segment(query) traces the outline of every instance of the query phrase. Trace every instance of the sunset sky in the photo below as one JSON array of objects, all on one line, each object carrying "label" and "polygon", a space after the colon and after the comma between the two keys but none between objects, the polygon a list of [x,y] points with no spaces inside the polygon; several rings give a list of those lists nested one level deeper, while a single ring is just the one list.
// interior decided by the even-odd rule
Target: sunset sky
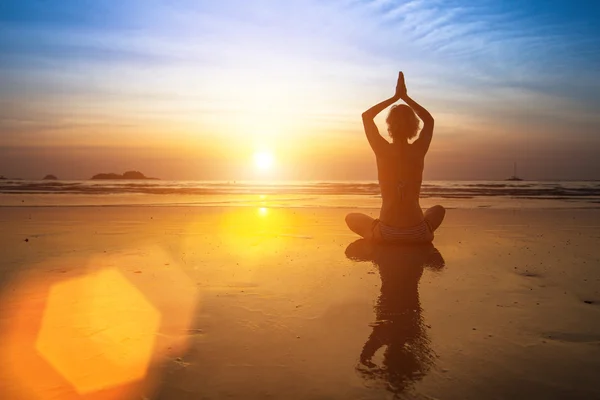
[{"label": "sunset sky", "polygon": [[[360,113],[393,94],[398,70],[404,70],[410,95],[430,110],[436,121],[433,143],[426,161],[425,179],[502,179],[512,174],[513,161],[518,163],[520,174],[529,179],[600,179],[600,23],[600,2],[592,0],[540,0],[480,1],[458,0],[288,0],[284,1],[100,0],[1,0],[0,11],[0,175],[36,179],[51,173],[65,179],[83,179],[100,172],[120,172],[132,169],[165,179],[376,179],[374,161],[361,127]],[[272,166],[265,170],[254,164],[257,153],[272,155]],[[378,120],[381,134],[386,135],[383,114]]]}]

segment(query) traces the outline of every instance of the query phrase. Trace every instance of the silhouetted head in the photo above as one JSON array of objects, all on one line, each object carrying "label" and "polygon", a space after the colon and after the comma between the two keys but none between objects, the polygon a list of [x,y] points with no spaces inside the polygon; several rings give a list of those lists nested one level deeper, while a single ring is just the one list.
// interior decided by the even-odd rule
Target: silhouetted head
[{"label": "silhouetted head", "polygon": [[417,135],[419,128],[419,120],[411,108],[407,105],[401,104],[392,107],[387,117],[386,122],[388,126],[388,132],[394,141],[406,141],[412,139]]}]

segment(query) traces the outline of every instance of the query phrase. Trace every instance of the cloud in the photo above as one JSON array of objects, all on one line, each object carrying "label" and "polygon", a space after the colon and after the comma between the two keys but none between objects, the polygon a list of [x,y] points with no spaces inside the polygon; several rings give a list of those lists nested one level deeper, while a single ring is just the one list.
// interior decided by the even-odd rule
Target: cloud
[{"label": "cloud", "polygon": [[511,140],[523,129],[549,132],[548,141],[572,131],[586,137],[600,122],[598,118],[600,84],[595,77],[595,61],[600,59],[599,36],[585,23],[585,16],[564,17],[540,3],[531,4],[442,0],[357,0],[223,1],[217,2],[134,0],[126,2],[71,2],[51,10],[29,2],[10,2],[12,9],[0,21],[4,39],[0,39],[0,71],[7,79],[0,83],[0,99],[5,108],[0,114],[0,133],[13,144],[49,130],[63,132],[65,139],[82,131],[94,132],[110,125],[112,132],[153,136],[162,127],[182,139],[191,135],[213,141],[216,134],[237,138],[268,131],[281,136],[329,135],[337,137],[341,131],[361,135],[357,116],[368,106],[392,94],[398,69],[405,69],[410,92],[436,115],[436,141],[457,133],[462,125],[465,136],[487,128],[495,132],[510,132],[505,140]]}]

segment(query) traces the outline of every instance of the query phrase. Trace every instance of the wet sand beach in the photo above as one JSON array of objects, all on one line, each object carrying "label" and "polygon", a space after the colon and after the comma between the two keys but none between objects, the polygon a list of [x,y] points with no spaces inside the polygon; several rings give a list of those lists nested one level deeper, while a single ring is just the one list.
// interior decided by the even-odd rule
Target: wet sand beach
[{"label": "wet sand beach", "polygon": [[345,208],[192,207],[113,207],[0,207],[0,398],[20,400],[55,399],[370,399],[395,398],[451,399],[516,398],[545,399],[590,399],[599,397],[600,343],[600,217],[599,209],[450,209],[431,247],[374,246],[357,238],[344,226]]}]

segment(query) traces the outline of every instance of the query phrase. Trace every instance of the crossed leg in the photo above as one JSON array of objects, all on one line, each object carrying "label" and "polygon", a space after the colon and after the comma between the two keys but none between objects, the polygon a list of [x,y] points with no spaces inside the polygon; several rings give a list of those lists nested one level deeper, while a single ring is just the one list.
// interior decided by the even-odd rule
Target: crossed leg
[{"label": "crossed leg", "polygon": [[373,224],[375,219],[367,215],[360,213],[351,213],[346,216],[345,221],[349,229],[365,239],[369,240],[373,238]]},{"label": "crossed leg", "polygon": [[446,212],[444,207],[440,205],[436,205],[426,210],[424,217],[427,221],[431,228],[434,232],[441,224],[445,216],[445,212]]},{"label": "crossed leg", "polygon": [[[349,213],[345,219],[346,223],[350,230],[362,237],[368,240],[373,239],[373,224],[375,219],[367,215],[360,213]],[[424,217],[433,231],[435,231],[441,224],[445,216],[445,211],[444,207],[440,205],[436,205],[426,210]]]}]

